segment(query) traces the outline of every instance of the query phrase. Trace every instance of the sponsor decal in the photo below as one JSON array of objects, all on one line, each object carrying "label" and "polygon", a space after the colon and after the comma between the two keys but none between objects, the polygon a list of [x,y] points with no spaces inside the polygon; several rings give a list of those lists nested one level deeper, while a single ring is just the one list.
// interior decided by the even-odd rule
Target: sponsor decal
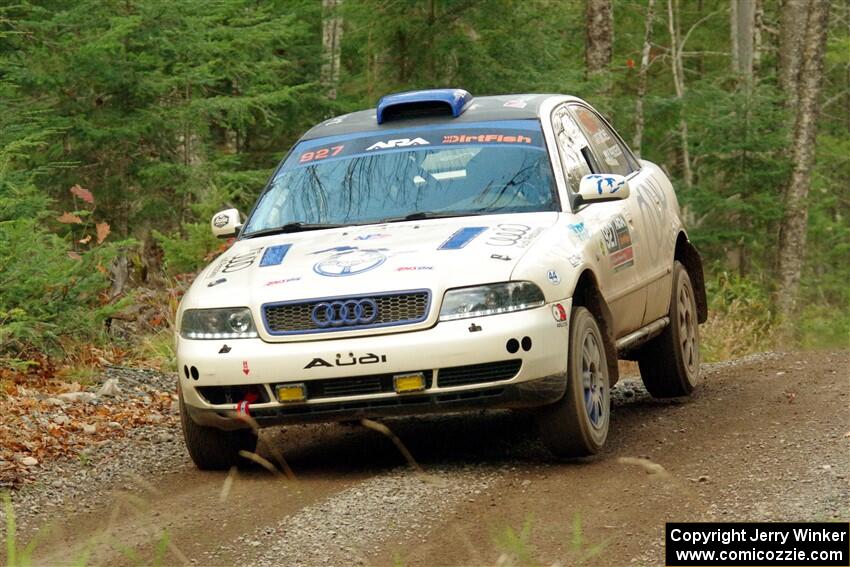
[{"label": "sponsor decal", "polygon": [[384,149],[401,148],[413,146],[430,145],[428,141],[420,137],[415,138],[403,138],[377,142],[366,148],[367,151],[378,149]]},{"label": "sponsor decal", "polygon": [[605,160],[608,165],[615,166],[619,166],[620,162],[618,158],[622,155],[622,150],[619,145],[615,144],[606,149],[602,152]]},{"label": "sponsor decal", "polygon": [[349,115],[340,115],[342,116],[335,117],[328,120],[323,123],[324,126],[328,126],[335,125],[342,123]]},{"label": "sponsor decal", "polygon": [[219,214],[214,217],[213,222],[213,226],[217,228],[223,228],[228,224],[229,220],[229,216],[225,214]]},{"label": "sponsor decal", "polygon": [[610,135],[603,129],[601,129],[591,136],[593,142],[597,144],[602,144],[610,139]]},{"label": "sponsor decal", "polygon": [[327,302],[322,302],[315,305],[311,312],[311,319],[319,328],[368,325],[377,320],[379,313],[377,302],[369,298]]},{"label": "sponsor decal", "polygon": [[316,150],[307,151],[301,154],[299,158],[299,163],[308,163],[313,161],[325,159],[329,157],[335,157],[344,149],[345,145],[338,145]]},{"label": "sponsor decal", "polygon": [[611,262],[614,269],[616,271],[633,266],[633,248],[630,246],[622,250],[616,252],[611,255]]},{"label": "sponsor decal", "polygon": [[232,349],[226,344],[224,344],[218,352],[220,354],[225,354],[229,353]]},{"label": "sponsor decal", "polygon": [[600,128],[600,123],[596,117],[588,110],[579,107],[575,109],[579,121],[591,135],[595,134]]},{"label": "sponsor decal", "polygon": [[246,416],[250,417],[250,404],[251,404],[258,400],[258,395],[254,392],[248,392],[243,400],[237,404],[236,409],[237,417],[241,417]]},{"label": "sponsor decal", "polygon": [[314,255],[332,253],[330,257],[315,264],[313,268],[317,274],[330,277],[338,277],[355,275],[369,271],[382,265],[388,257],[383,253],[388,250],[384,248],[370,249],[361,249],[355,246],[340,246],[311,253]]},{"label": "sponsor decal", "polygon": [[250,416],[250,401],[247,400],[243,400],[237,404],[236,409],[237,416]]},{"label": "sponsor decal", "polygon": [[616,271],[630,267],[634,265],[632,242],[631,235],[626,222],[622,215],[616,215],[609,223],[603,226],[601,232],[602,240],[610,258],[612,268]]},{"label": "sponsor decal", "polygon": [[568,314],[566,309],[563,305],[559,303],[555,303],[552,307],[553,316],[558,324],[556,326],[561,327],[568,325]]},{"label": "sponsor decal", "polygon": [[469,135],[471,134],[462,134],[458,135],[444,135],[441,143],[446,145],[453,144],[486,143],[501,143],[524,144],[531,144],[532,140],[530,137],[521,135],[485,134]]},{"label": "sponsor decal", "polygon": [[665,234],[669,234],[668,198],[666,193],[653,179],[649,178],[638,187],[636,200],[640,211],[642,226],[641,234],[646,240],[647,244],[644,248],[653,264],[658,262],[665,249]]},{"label": "sponsor decal", "polygon": [[265,283],[265,286],[270,286],[282,284],[301,280],[301,277],[290,277],[292,278],[287,278],[270,281]]},{"label": "sponsor decal", "polygon": [[579,266],[582,262],[582,256],[579,254],[573,254],[568,257],[568,260],[573,267],[575,267]]},{"label": "sponsor decal", "polygon": [[242,372],[247,376],[250,372],[250,370],[249,365],[247,360],[243,360],[242,367]]},{"label": "sponsor decal", "polygon": [[465,227],[458,230],[454,233],[438,247],[438,250],[454,250],[463,248],[483,232],[487,230],[487,227]]},{"label": "sponsor decal", "polygon": [[584,223],[582,221],[581,223],[569,224],[568,228],[573,235],[580,241],[584,241],[588,239],[589,235]]},{"label": "sponsor decal", "polygon": [[385,238],[390,236],[389,234],[376,233],[372,234],[365,234],[355,237],[355,240],[362,241],[374,240],[379,239]]},{"label": "sponsor decal", "polygon": [[606,193],[611,194],[615,193],[625,185],[625,179],[623,179],[618,182],[617,183],[613,177],[596,174],[587,176],[588,178],[596,181],[598,194]]},{"label": "sponsor decal", "polygon": [[559,285],[561,281],[559,274],[554,270],[548,270],[547,275],[547,277],[552,284],[555,285]]},{"label": "sponsor decal", "polygon": [[259,264],[260,267],[272,266],[281,264],[284,258],[291,247],[291,244],[286,244],[284,245],[278,245],[267,248],[264,252]]},{"label": "sponsor decal", "polygon": [[509,256],[497,254],[493,254],[489,257],[492,259],[507,261],[510,261],[511,259]]},{"label": "sponsor decal", "polygon": [[223,259],[210,274],[207,278],[211,278],[221,273],[231,273],[243,270],[251,266],[264,248],[258,247],[239,254]]},{"label": "sponsor decal", "polygon": [[330,368],[346,366],[360,365],[382,363],[388,362],[385,354],[380,355],[373,353],[367,353],[363,356],[355,357],[354,353],[349,352],[346,356],[337,352],[333,363],[319,357],[313,358],[303,369],[309,369],[317,367],[323,367]]},{"label": "sponsor decal", "polygon": [[433,266],[403,266],[397,268],[396,271],[416,271],[433,270]]},{"label": "sponsor decal", "polygon": [[220,278],[218,279],[208,283],[206,287],[213,287],[220,284],[224,283],[228,280],[225,278]]}]

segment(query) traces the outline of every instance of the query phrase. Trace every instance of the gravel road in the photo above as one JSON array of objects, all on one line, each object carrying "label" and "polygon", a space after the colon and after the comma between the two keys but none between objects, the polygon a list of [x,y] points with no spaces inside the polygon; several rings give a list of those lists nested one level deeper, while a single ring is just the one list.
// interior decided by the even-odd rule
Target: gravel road
[{"label": "gravel road", "polygon": [[[624,379],[615,390],[612,431],[603,454],[583,462],[553,463],[537,440],[528,414],[497,412],[386,420],[417,460],[421,471],[411,469],[386,437],[359,426],[330,424],[263,431],[264,441],[284,453],[297,478],[293,481],[261,470],[206,474],[192,468],[173,417],[134,429],[124,437],[104,440],[80,459],[43,463],[34,482],[12,493],[22,543],[37,536],[35,564],[68,565],[86,553],[92,565],[138,564],[152,557],[163,544],[166,564],[231,565],[239,562],[260,565],[513,565],[524,552],[541,565],[569,565],[582,558],[589,565],[663,565],[664,521],[715,520],[847,520],[850,516],[850,408],[850,352],[762,354],[703,368],[704,381],[689,400],[653,401],[636,378]],[[170,377],[114,368],[108,377],[117,378],[127,396],[143,397],[151,389],[171,389]]]}]

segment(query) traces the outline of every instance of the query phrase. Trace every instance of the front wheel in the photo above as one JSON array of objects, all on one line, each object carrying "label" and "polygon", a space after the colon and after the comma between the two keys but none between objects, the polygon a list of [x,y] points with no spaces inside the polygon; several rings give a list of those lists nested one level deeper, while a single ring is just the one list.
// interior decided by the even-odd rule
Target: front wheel
[{"label": "front wheel", "polygon": [[179,406],[183,432],[186,446],[190,456],[199,470],[226,470],[234,466],[247,466],[251,463],[239,454],[242,450],[255,453],[257,445],[257,437],[251,429],[241,429],[230,431],[226,431],[196,424],[188,414],[181,392],[179,392]]},{"label": "front wheel", "polygon": [[700,355],[697,310],[694,291],[688,272],[680,262],[676,261],[673,270],[672,293],[669,315],[670,322],[663,332],[641,349],[638,359],[641,377],[649,393],[655,398],[665,398],[685,396],[692,392],[699,376]]},{"label": "front wheel", "polygon": [[571,313],[566,393],[560,401],[539,411],[537,418],[541,436],[546,446],[557,457],[581,457],[596,454],[604,444],[607,437],[610,420],[610,389],[608,368],[604,344],[599,326],[591,312],[583,307],[575,307]]}]

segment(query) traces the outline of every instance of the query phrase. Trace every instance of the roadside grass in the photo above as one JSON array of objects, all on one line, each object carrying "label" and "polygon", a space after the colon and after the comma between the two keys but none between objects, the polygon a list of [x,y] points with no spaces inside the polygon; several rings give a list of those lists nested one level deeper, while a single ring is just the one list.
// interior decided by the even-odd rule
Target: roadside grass
[{"label": "roadside grass", "polygon": [[500,554],[495,564],[496,567],[545,567],[549,565],[582,565],[601,554],[607,545],[607,541],[597,544],[591,544],[586,542],[580,514],[573,515],[570,538],[570,545],[567,557],[562,560],[542,562],[536,558],[536,549],[532,542],[533,524],[533,518],[528,515],[518,532],[508,525],[493,538],[496,549]]},{"label": "roadside grass", "polygon": [[161,372],[174,372],[177,368],[173,329],[170,325],[165,328],[158,329],[148,335],[143,336],[130,352],[130,357],[133,361],[153,368]]}]

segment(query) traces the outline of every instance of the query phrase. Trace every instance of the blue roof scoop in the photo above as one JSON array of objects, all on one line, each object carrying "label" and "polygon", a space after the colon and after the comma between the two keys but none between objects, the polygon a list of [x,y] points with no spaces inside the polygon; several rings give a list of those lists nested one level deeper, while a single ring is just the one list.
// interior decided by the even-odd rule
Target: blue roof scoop
[{"label": "blue roof scoop", "polygon": [[398,119],[424,116],[447,115],[457,117],[464,112],[473,99],[470,93],[462,89],[432,89],[428,90],[411,91],[383,96],[377,103],[376,115],[378,124]]}]

